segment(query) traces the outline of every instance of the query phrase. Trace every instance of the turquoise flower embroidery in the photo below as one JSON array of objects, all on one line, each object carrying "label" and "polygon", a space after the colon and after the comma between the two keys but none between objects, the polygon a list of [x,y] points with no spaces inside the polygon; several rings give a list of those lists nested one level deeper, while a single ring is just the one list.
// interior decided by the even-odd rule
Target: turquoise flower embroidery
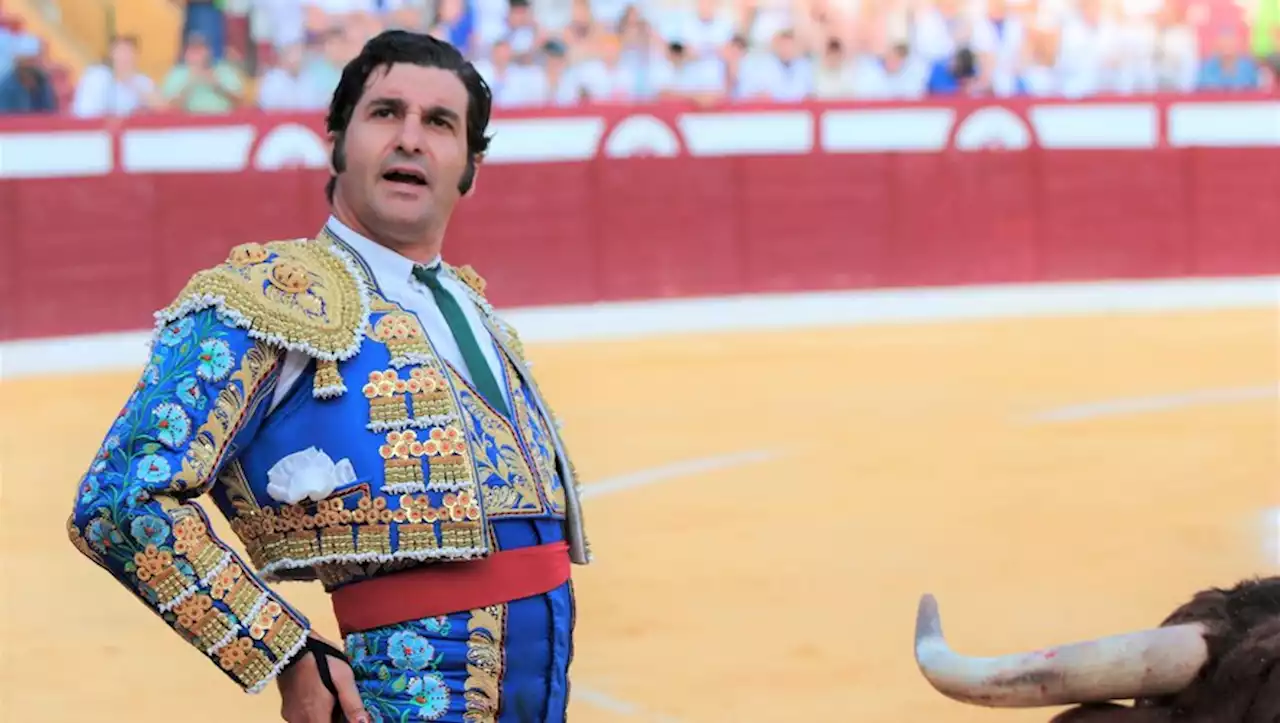
[{"label": "turquoise flower embroidery", "polygon": [[150,363],[145,368],[142,375],[142,380],[147,384],[155,384],[159,382],[160,376],[160,371],[158,366],[154,363]]},{"label": "turquoise flower embroidery", "polygon": [[154,454],[148,454],[139,459],[136,469],[136,476],[143,481],[149,483],[159,483],[167,480],[171,474],[170,464],[165,458]]},{"label": "turquoise flower embroidery", "polygon": [[220,381],[228,375],[233,365],[233,357],[231,349],[225,341],[218,339],[207,339],[200,344],[200,350],[197,374],[200,378],[209,381]]},{"label": "turquoise flower embroidery", "polygon": [[86,504],[100,493],[100,484],[98,480],[95,476],[90,476],[85,478],[81,486],[80,504]]},{"label": "turquoise flower embroidery", "polygon": [[179,405],[171,402],[167,402],[156,406],[152,411],[154,422],[158,430],[157,439],[163,444],[172,449],[178,449],[189,437],[191,430],[191,421],[185,410]]},{"label": "turquoise flower embroidery", "polygon": [[169,325],[161,332],[159,340],[162,345],[167,346],[174,346],[181,342],[184,338],[190,334],[194,324],[193,319],[189,317],[185,317]]},{"label": "turquoise flower embroidery", "polygon": [[425,669],[431,661],[435,650],[426,639],[414,633],[405,631],[400,631],[393,634],[388,642],[388,655],[391,659],[394,666],[398,668],[418,670]]},{"label": "turquoise flower embroidery", "polygon": [[346,645],[352,665],[357,666],[361,664],[368,659],[369,654],[363,633],[352,633],[347,636]]},{"label": "turquoise flower embroidery", "polygon": [[91,547],[100,553],[106,554],[112,546],[124,544],[124,537],[110,520],[103,518],[96,518],[89,523],[85,530],[85,537]]},{"label": "turquoise flower embroidery", "polygon": [[424,623],[424,627],[429,634],[443,636],[448,636],[450,628],[447,615],[428,619]]},{"label": "turquoise flower embroidery", "polygon": [[131,536],[143,546],[150,545],[160,546],[166,542],[170,532],[170,526],[162,519],[153,515],[144,515],[134,519],[130,527]]},{"label": "turquoise flower embroidery", "polygon": [[198,408],[200,407],[199,402],[202,395],[200,383],[194,376],[189,376],[177,382],[176,389],[177,396],[185,404]]},{"label": "turquoise flower embroidery", "polygon": [[127,504],[134,509],[142,506],[151,499],[151,496],[145,488],[135,488],[126,499]]},{"label": "turquoise flower embroidery", "polygon": [[442,676],[438,674],[432,674],[421,678],[414,678],[408,684],[406,691],[412,698],[413,702],[417,707],[415,713],[418,720],[435,720],[443,716],[448,709],[450,700],[450,692]]}]

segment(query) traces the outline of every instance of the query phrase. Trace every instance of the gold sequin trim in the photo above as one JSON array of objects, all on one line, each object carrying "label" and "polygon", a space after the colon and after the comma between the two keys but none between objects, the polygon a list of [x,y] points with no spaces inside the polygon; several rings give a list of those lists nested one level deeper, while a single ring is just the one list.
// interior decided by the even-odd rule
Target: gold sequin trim
[{"label": "gold sequin trim", "polygon": [[496,723],[501,696],[501,688],[505,667],[504,639],[507,613],[507,605],[501,604],[473,610],[468,623],[467,674],[464,696],[465,704],[464,720],[468,723]]},{"label": "gold sequin trim", "polygon": [[[440,507],[433,507],[425,495],[404,494],[395,499],[399,506],[391,509],[386,497],[372,497],[365,486],[344,497],[355,496],[355,510],[343,508],[343,496],[316,503],[316,511],[309,514],[302,505],[286,505],[278,509],[266,508],[237,517],[231,524],[254,565],[267,577],[277,569],[303,567],[345,559],[405,555],[427,558],[471,558],[486,551],[480,503],[470,491],[444,494]],[[215,581],[215,598],[222,599],[232,585],[240,569],[234,565],[219,573]],[[397,529],[397,543],[393,547],[391,529]]]}]

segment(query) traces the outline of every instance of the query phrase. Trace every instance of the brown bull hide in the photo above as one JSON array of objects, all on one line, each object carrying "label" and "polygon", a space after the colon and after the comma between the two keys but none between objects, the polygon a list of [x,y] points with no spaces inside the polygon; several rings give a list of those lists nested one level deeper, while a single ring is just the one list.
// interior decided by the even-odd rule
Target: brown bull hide
[{"label": "brown bull hide", "polygon": [[1053,723],[1280,723],[1280,576],[1242,583],[1231,589],[1211,589],[1200,592],[1163,621],[1164,626],[1195,622],[1206,624],[1210,656],[1197,679],[1177,694],[1162,697],[1137,699],[1133,708],[1118,706],[1082,706],[1065,712],[1052,719]]}]

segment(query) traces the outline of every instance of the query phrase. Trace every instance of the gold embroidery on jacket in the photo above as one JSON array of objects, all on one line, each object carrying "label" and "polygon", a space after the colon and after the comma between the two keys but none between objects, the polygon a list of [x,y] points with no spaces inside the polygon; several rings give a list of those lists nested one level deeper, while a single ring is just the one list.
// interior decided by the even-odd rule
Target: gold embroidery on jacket
[{"label": "gold embroidery on jacket", "polygon": [[232,250],[224,264],[196,273],[168,307],[156,314],[161,325],[192,312],[214,306],[236,324],[248,328],[255,339],[268,341],[279,347],[297,348],[319,359],[346,359],[358,352],[369,305],[363,279],[352,262],[326,242],[317,240],[301,240],[242,245]]},{"label": "gold embroidery on jacket", "polygon": [[415,363],[421,363],[430,359],[432,355],[425,331],[416,316],[408,312],[398,309],[384,314],[374,325],[374,338],[388,347],[392,357],[390,363],[392,367],[400,367]]},{"label": "gold embroidery on jacket", "polygon": [[259,388],[275,368],[280,358],[278,351],[263,342],[257,342],[246,352],[238,369],[232,374],[231,383],[225,385],[219,394],[208,417],[191,440],[180,470],[173,478],[172,485],[175,490],[196,490],[203,493],[210,483],[227,446],[251,411],[248,407],[248,400],[253,398]]},{"label": "gold embroidery on jacket", "polygon": [[[357,485],[334,497],[314,503],[314,513],[301,504],[282,505],[278,510],[269,507],[237,517],[231,524],[254,565],[267,580],[277,579],[279,571],[304,568],[323,563],[341,563],[344,556],[373,556],[382,561],[397,559],[466,559],[483,555],[486,549],[480,506],[471,492],[446,493],[438,506],[432,506],[425,495],[402,494],[396,497],[373,496],[368,485]],[[392,525],[398,537],[393,549]],[[349,501],[355,501],[355,509],[346,509]],[[440,526],[439,539],[432,524]]]},{"label": "gold embroidery on jacket", "polygon": [[504,642],[507,619],[507,605],[501,604],[473,610],[468,623],[467,672],[464,695],[466,703],[464,719],[468,723],[496,723],[501,697],[501,687],[505,670],[505,657]]}]

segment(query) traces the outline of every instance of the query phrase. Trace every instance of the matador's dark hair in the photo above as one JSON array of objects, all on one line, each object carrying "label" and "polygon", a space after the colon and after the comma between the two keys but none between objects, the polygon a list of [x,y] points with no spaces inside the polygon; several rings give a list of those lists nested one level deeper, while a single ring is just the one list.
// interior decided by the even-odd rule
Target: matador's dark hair
[{"label": "matador's dark hair", "polygon": [[[336,134],[332,161],[336,172],[341,173],[345,168],[344,138],[356,106],[363,94],[369,78],[375,70],[401,63],[438,68],[456,73],[468,92],[468,107],[466,113],[468,160],[466,169],[459,183],[459,192],[465,194],[473,185],[477,161],[487,151],[490,138],[486,133],[491,116],[492,96],[490,88],[476,69],[454,46],[429,35],[399,30],[388,30],[367,41],[358,56],[346,65],[333,95],[326,120],[326,130]],[[331,177],[325,188],[328,199],[332,203],[337,178]]]}]

